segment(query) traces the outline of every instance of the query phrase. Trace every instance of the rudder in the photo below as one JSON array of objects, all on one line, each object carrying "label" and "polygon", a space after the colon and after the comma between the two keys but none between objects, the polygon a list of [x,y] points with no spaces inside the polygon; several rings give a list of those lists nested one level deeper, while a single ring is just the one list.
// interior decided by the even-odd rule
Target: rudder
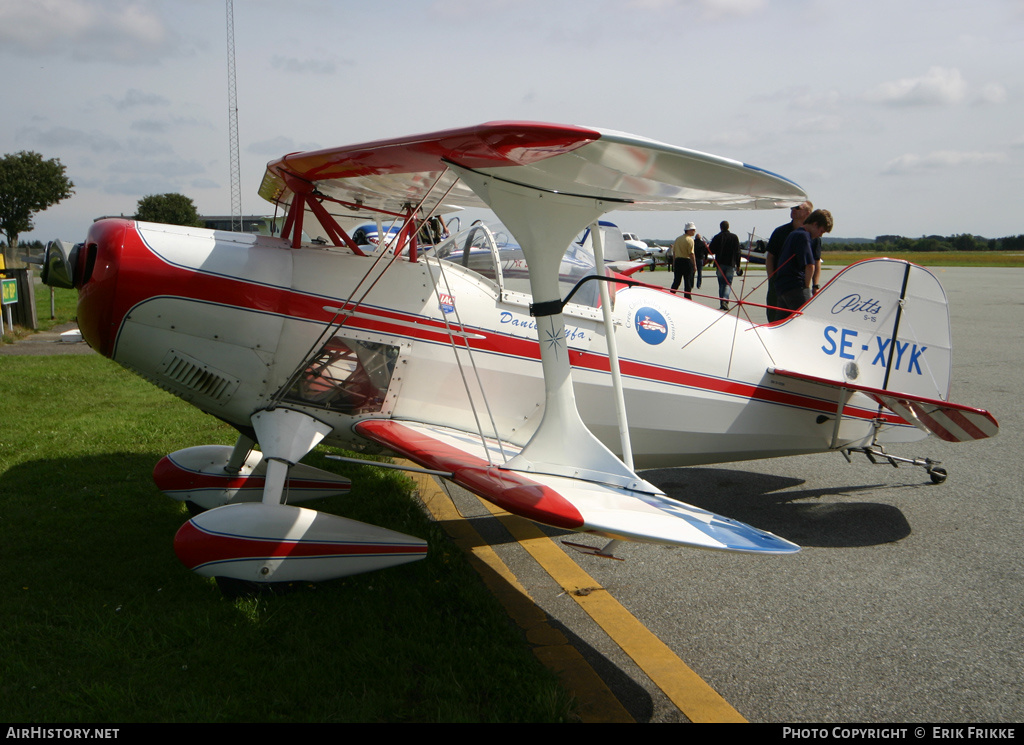
[{"label": "rudder", "polygon": [[788,352],[786,359],[800,361],[800,371],[817,377],[941,400],[948,400],[952,360],[951,335],[946,296],[937,278],[926,269],[906,261],[882,258],[863,261],[843,269],[793,317],[773,329],[780,343]]}]

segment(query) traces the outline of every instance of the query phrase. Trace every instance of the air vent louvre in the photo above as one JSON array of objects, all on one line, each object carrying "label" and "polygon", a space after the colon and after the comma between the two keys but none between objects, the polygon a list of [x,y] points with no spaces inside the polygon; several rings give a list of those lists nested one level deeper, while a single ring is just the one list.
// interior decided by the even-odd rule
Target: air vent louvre
[{"label": "air vent louvre", "polygon": [[230,377],[220,371],[179,352],[171,349],[162,361],[161,370],[165,383],[177,388],[183,388],[193,393],[221,402],[226,402],[231,396],[238,385],[238,380]]}]

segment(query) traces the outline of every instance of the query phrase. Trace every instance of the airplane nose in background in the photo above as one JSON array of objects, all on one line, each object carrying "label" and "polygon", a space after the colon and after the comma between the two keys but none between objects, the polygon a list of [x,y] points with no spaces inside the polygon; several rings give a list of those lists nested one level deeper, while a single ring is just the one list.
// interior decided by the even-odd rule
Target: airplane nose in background
[{"label": "airplane nose in background", "polygon": [[74,285],[79,288],[78,315],[78,324],[84,338],[93,349],[108,357],[112,356],[118,327],[115,317],[115,312],[121,256],[125,241],[132,224],[124,220],[106,220],[92,224],[86,241],[78,250],[73,271]]}]

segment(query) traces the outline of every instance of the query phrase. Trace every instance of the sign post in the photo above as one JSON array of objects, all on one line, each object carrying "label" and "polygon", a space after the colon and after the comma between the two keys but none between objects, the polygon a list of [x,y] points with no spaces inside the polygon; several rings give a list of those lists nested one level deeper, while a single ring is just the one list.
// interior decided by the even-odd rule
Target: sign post
[{"label": "sign post", "polygon": [[[10,306],[18,302],[18,286],[17,279],[13,278],[7,279],[8,278],[0,279],[0,287],[2,298],[3,313],[7,320],[7,324],[13,331],[13,325]],[[2,318],[0,318],[0,334],[4,333],[4,326]]]}]

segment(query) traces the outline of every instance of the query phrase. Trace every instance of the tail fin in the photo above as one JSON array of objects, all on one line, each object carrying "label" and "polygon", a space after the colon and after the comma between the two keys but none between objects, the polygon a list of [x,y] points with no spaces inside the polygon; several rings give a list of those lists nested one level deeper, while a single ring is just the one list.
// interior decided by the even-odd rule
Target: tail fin
[{"label": "tail fin", "polygon": [[901,260],[873,259],[855,264],[841,271],[793,317],[773,329],[780,343],[778,365],[808,375],[883,391],[893,391],[930,399],[948,401],[952,358],[950,325],[945,293],[936,277],[924,268]]}]

